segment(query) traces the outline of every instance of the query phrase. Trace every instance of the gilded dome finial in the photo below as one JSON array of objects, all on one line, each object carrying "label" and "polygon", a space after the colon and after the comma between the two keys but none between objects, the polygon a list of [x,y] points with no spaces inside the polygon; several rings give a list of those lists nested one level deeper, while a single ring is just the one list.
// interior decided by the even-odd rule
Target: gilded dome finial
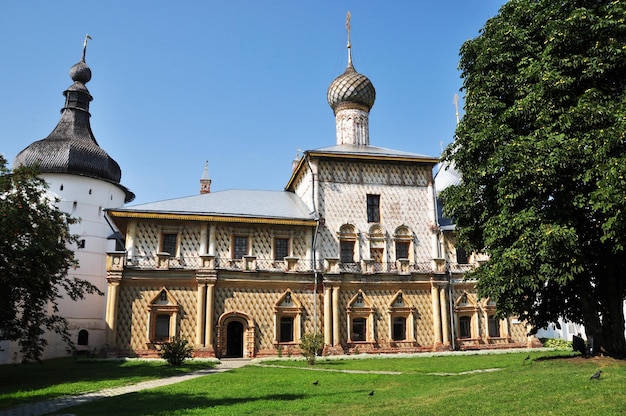
[{"label": "gilded dome finial", "polygon": [[85,62],[86,49],[88,40],[92,40],[92,38],[90,35],[86,34],[84,41],[82,55],[81,61],[84,62]]},{"label": "gilded dome finial", "polygon": [[351,44],[350,35],[351,25],[350,27],[351,14],[348,10],[346,17],[346,21],[347,39],[348,59],[348,66],[352,66]]},{"label": "gilded dome finial", "polygon": [[369,112],[375,101],[375,90],[370,80],[364,75],[358,73],[355,69],[352,62],[350,34],[351,36],[351,14],[348,10],[346,17],[347,42],[348,54],[348,64],[343,74],[338,77],[332,82],[327,91],[327,99],[329,104],[336,114],[338,107],[357,107],[361,108],[365,111]]}]

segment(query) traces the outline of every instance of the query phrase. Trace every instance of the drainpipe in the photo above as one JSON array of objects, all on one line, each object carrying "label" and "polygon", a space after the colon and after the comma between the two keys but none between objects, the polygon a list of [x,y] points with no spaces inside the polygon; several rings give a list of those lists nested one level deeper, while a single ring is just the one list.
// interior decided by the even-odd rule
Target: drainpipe
[{"label": "drainpipe", "polygon": [[[448,259],[445,259],[446,268],[449,282],[448,289],[448,299],[449,315],[450,335],[450,339],[451,345],[453,350],[456,350],[455,340],[454,321],[453,307],[452,290],[452,273],[449,264]],[[438,205],[437,192],[436,188],[433,183],[433,195],[435,215],[435,223],[440,234],[440,236],[443,236],[443,233],[440,228],[439,219],[438,213],[439,213]],[[443,257],[444,253],[441,252],[441,245],[438,238],[437,251],[439,256]]]},{"label": "drainpipe", "polygon": [[318,331],[318,315],[317,311],[318,307],[318,297],[317,293],[318,279],[317,250],[317,236],[319,231],[320,219],[316,203],[315,184],[315,175],[311,165],[310,159],[308,153],[305,152],[305,160],[310,171],[312,183],[311,188],[313,211],[315,218],[316,224],[312,240],[312,257],[314,277],[314,335],[317,335]]},{"label": "drainpipe", "polygon": [[450,333],[450,338],[452,350],[456,350],[455,340],[454,325],[453,305],[452,292],[452,273],[449,267],[448,268],[449,284],[448,289],[449,293],[448,295],[449,311]]}]

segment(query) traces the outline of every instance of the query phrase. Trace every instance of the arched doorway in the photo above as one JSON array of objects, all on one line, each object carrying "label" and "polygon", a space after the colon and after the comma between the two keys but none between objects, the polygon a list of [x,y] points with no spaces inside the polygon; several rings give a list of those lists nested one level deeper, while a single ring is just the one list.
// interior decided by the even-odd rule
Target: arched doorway
[{"label": "arched doorway", "polygon": [[237,320],[231,320],[226,327],[226,357],[233,358],[243,357],[244,351],[244,327],[243,323]]},{"label": "arched doorway", "polygon": [[255,325],[254,321],[246,314],[239,311],[232,311],[222,314],[218,320],[216,354],[218,358],[236,358],[240,357],[245,358],[253,358],[255,355],[255,335],[254,331]]}]

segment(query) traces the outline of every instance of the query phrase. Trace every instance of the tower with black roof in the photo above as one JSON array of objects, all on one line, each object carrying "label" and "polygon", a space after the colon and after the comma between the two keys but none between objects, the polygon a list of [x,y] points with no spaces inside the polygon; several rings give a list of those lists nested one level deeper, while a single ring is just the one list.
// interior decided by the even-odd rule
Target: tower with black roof
[{"label": "tower with black roof", "polygon": [[[117,162],[98,144],[91,128],[89,106],[93,98],[86,86],[92,75],[91,70],[85,61],[87,41],[90,37],[86,36],[80,61],[71,67],[69,73],[73,82],[64,92],[65,101],[58,124],[47,137],[29,145],[14,158],[13,167],[24,165],[37,167],[49,186],[48,192],[57,199],[59,209],[81,220],[72,225],[70,231],[80,236],[78,246],[73,248],[80,266],[74,270],[70,270],[70,275],[90,281],[106,294],[106,252],[115,250],[116,242],[111,236],[115,233],[104,216],[105,209],[120,207],[134,199],[134,194],[120,183],[121,170]],[[68,320],[74,343],[79,350],[98,350],[104,346],[106,329],[105,318],[106,300],[104,296],[88,295],[85,300],[74,302],[66,297],[59,302],[60,314]],[[48,358],[65,355],[65,344],[54,334],[47,334],[48,345],[43,358]]]}]

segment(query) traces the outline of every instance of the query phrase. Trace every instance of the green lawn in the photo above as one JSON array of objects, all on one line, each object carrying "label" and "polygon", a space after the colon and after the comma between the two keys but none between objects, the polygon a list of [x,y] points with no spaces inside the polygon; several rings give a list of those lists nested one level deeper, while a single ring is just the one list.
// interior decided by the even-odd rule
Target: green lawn
[{"label": "green lawn", "polygon": [[103,360],[62,358],[48,360],[38,363],[0,365],[0,409],[16,406],[21,404],[40,401],[66,395],[71,395],[137,383],[143,381],[170,376],[216,366],[215,362],[199,361],[186,361],[182,367],[171,367],[165,361],[157,360]]},{"label": "green lawn", "polygon": [[[265,362],[164,387],[106,399],[62,410],[59,414],[92,415],[110,414],[125,415],[331,415],[510,415],[626,415],[626,398],[623,391],[626,386],[626,362],[607,358],[571,358],[569,353],[534,351],[530,360],[524,360],[528,353],[458,356],[319,361],[312,367],[301,361]],[[599,369],[603,370],[602,377],[596,381],[588,378]],[[385,371],[401,373],[385,374],[363,373],[363,371]]]}]

